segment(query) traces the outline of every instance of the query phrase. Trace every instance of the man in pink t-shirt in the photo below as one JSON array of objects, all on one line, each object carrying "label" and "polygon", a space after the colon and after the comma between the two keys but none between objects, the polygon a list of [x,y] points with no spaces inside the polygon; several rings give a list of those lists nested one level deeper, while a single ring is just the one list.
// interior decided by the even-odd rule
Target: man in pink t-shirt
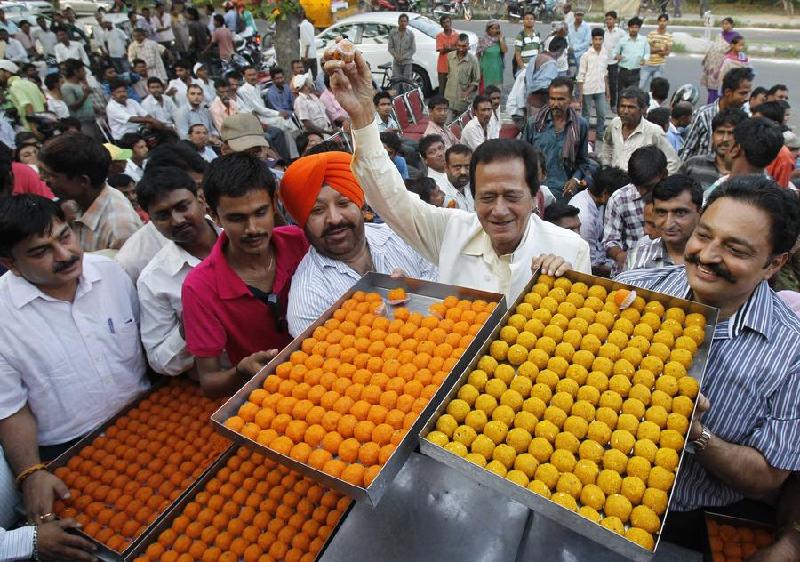
[{"label": "man in pink t-shirt", "polygon": [[211,36],[211,40],[203,52],[204,55],[210,49],[212,45],[217,45],[219,50],[219,58],[223,60],[229,60],[234,51],[232,32],[225,26],[223,16],[219,14],[214,14],[214,30]]},{"label": "man in pink t-shirt", "polygon": [[448,72],[448,64],[447,57],[448,53],[455,50],[459,34],[452,29],[452,22],[450,16],[445,15],[440,18],[440,25],[444,28],[442,32],[438,33],[435,39],[436,43],[436,50],[439,54],[437,60],[437,70],[440,94],[443,95],[446,87]]}]

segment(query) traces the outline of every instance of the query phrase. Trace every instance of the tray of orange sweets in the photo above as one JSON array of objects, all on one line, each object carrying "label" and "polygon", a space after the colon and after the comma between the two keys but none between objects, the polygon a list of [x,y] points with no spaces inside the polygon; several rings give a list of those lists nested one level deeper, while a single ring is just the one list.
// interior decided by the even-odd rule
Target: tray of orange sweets
[{"label": "tray of orange sweets", "polygon": [[705,512],[705,518],[708,540],[708,559],[712,562],[741,561],[751,558],[758,550],[771,545],[775,539],[775,530],[771,525],[758,521],[710,512]]},{"label": "tray of orange sweets", "polygon": [[80,531],[98,546],[105,559],[119,559],[128,555],[149,527],[153,525],[230,446],[229,441],[214,433],[208,420],[221,401],[204,397],[198,385],[182,377],[156,386],[50,463],[48,468],[70,488],[70,499],[54,503],[54,513],[61,518],[74,517],[82,526]]},{"label": "tray of orange sweets", "polygon": [[292,562],[313,562],[319,558],[349,511],[353,500],[245,447],[232,446],[155,526],[150,529],[127,559],[136,562],[258,562],[266,560]]},{"label": "tray of orange sweets", "polygon": [[375,505],[416,444],[418,431],[507,308],[501,295],[407,278],[396,278],[372,272],[361,278],[345,295],[212,415],[212,422],[222,434],[354,498],[367,499]]},{"label": "tray of orange sweets", "polygon": [[717,317],[717,309],[572,271],[557,279],[536,273],[421,431],[420,451],[473,477],[480,482],[628,558],[642,561],[652,557],[666,513],[700,386]]}]

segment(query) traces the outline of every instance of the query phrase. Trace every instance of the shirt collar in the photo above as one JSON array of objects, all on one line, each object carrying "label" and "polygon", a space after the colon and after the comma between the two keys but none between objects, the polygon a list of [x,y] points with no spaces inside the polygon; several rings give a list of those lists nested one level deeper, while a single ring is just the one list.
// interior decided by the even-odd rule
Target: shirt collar
[{"label": "shirt collar", "polygon": [[[22,277],[10,273],[5,277],[8,277],[9,289],[12,303],[19,309],[39,298],[49,301],[57,302],[58,300],[42,292],[38,287]],[[88,292],[96,281],[101,279],[100,273],[91,260],[86,258],[86,254],[83,255],[82,262],[83,270],[78,282],[78,287],[75,295],[75,299]]]},{"label": "shirt collar", "polygon": [[772,324],[771,320],[773,307],[772,298],[773,292],[766,281],[761,281],[743,306],[742,305],[729,320],[729,333],[731,337],[737,337],[745,327],[746,327],[760,334],[769,340],[772,330]]},{"label": "shirt collar", "polygon": [[[184,264],[188,264],[192,268],[199,264],[201,260],[197,258],[188,252],[181,246],[170,240],[166,246],[167,259],[163,261],[166,264],[164,269],[169,275],[174,276],[183,268]],[[218,235],[218,240],[223,230],[213,222],[210,218],[205,218],[206,223],[212,227]],[[216,248],[216,243],[212,251]]]},{"label": "shirt collar", "polygon": [[92,203],[89,208],[76,218],[75,221],[81,223],[91,230],[96,230],[99,224],[100,219],[103,213],[110,203],[111,193],[111,189],[106,185],[104,185],[96,199]]},{"label": "shirt collar", "polygon": [[[371,252],[373,260],[373,264],[377,269],[378,265],[374,263],[376,262],[376,256],[383,254],[383,248],[391,238],[392,234],[388,229],[377,227],[372,227],[365,223],[364,228],[364,234]],[[327,257],[312,247],[318,261],[322,268],[334,268],[338,271],[344,273],[349,273],[353,271],[351,267],[342,261]]]}]

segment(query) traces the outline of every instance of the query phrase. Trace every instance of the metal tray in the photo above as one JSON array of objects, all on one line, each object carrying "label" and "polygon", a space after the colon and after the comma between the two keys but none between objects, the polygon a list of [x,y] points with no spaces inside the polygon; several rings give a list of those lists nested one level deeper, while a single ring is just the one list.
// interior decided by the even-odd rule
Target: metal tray
[{"label": "metal tray", "polygon": [[[125,557],[125,562],[132,562],[135,558],[144,554],[148,546],[157,540],[159,535],[165,530],[171,526],[174,519],[182,514],[187,504],[194,500],[195,496],[205,489],[206,483],[216,475],[218,471],[227,465],[227,460],[237,452],[239,445],[233,444],[204,472],[177,501],[170,505],[161,517],[142,534],[141,540],[131,547]],[[315,559],[319,561],[352,509],[354,501],[342,515]]]},{"label": "metal tray", "polygon": [[[488,471],[432,443],[425,438],[429,432],[435,429],[436,422],[451,400],[455,397],[482,355],[488,352],[488,348],[515,309],[536,282],[539,274],[537,270],[514,304],[497,324],[482,348],[465,367],[457,382],[427,421],[420,435],[420,448],[421,452],[470,476],[480,483],[493,488],[500,493],[522,503],[537,513],[549,518],[630,559],[640,561],[649,561],[658,547],[661,531],[669,511],[665,511],[653,552],[647,550],[617,534],[545,498]],[[718,310],[701,304],[574,271],[569,271],[563,276],[573,282],[583,282],[590,286],[597,284],[604,286],[609,292],[621,288],[635,289],[637,295],[649,300],[659,300],[666,308],[679,307],[688,312],[699,312],[707,318],[705,339],[695,356],[688,374],[702,384],[708,353],[718,316]],[[685,448],[681,453],[676,475],[676,482],[683,463]],[[668,495],[671,501],[675,486]]]},{"label": "metal tray", "polygon": [[759,518],[758,515],[763,516],[763,513],[756,514],[752,517],[746,517],[734,516],[709,510],[704,513],[706,537],[705,543],[704,560],[709,562],[713,562],[714,558],[713,553],[711,549],[710,538],[708,534],[708,525],[709,521],[714,521],[720,525],[730,525],[734,527],[744,527],[756,530],[762,530],[770,532],[773,536],[773,542],[776,538],[776,529],[774,520],[768,522]]},{"label": "metal tray", "polygon": [[[48,470],[52,472],[65,464],[98,437],[103,435],[107,429],[116,423],[118,419],[126,415],[138,406],[140,402],[158,390],[168,385],[175,379],[167,378],[155,382],[148,390],[141,393],[131,402],[120,410],[112,417],[87,434],[66,451],[48,463]],[[150,527],[157,525],[160,519],[170,510],[171,506],[180,501],[183,496],[189,491],[190,487],[182,491],[180,496],[172,502],[157,516],[155,521],[141,534],[131,544],[126,550],[121,553],[117,552],[78,529],[71,531],[94,544],[98,549],[92,554],[107,562],[122,562],[135,548],[149,531]],[[214,459],[200,476],[204,477],[214,464]],[[183,384],[197,384],[185,377],[182,381]],[[225,452],[217,456],[218,460]]]},{"label": "metal tray", "polygon": [[[210,417],[215,429],[233,441],[254,449],[279,462],[330,487],[358,500],[368,500],[373,506],[377,504],[409,455],[417,445],[417,436],[425,421],[443,399],[462,371],[482,346],[496,324],[508,309],[503,295],[409,278],[396,278],[370,271],[361,279],[315,322],[289,344],[218,410]],[[316,327],[321,326],[355,291],[378,292],[385,298],[388,291],[400,287],[405,288],[410,300],[403,305],[409,310],[427,314],[429,305],[453,294],[460,299],[481,300],[498,303],[496,308],[419,416],[372,483],[366,488],[350,484],[255,442],[224,426],[225,420],[237,413],[239,408],[248,398],[253,389],[261,388],[267,376],[275,371],[277,365],[288,360],[291,353],[299,349],[303,340],[311,335]],[[387,305],[387,316],[393,318],[393,307]]]}]

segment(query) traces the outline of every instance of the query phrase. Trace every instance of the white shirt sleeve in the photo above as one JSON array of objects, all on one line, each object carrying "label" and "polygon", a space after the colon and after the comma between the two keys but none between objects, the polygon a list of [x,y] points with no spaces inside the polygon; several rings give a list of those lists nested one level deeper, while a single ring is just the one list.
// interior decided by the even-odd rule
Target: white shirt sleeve
[{"label": "white shirt sleeve", "polygon": [[13,562],[29,560],[33,557],[33,540],[35,527],[31,525],[27,525],[11,531],[0,528],[0,559],[4,562]]},{"label": "white shirt sleeve", "polygon": [[176,311],[166,302],[155,294],[149,285],[151,279],[141,275],[137,283],[141,308],[141,323],[140,330],[142,342],[146,352],[149,364],[158,373],[173,376],[181,374],[192,366],[194,362],[193,356],[186,350],[186,342],[180,334],[180,319],[176,315]]},{"label": "white shirt sleeve", "polygon": [[485,141],[482,128],[478,122],[473,118],[463,129],[461,137],[461,143],[467,145],[474,151]]}]

